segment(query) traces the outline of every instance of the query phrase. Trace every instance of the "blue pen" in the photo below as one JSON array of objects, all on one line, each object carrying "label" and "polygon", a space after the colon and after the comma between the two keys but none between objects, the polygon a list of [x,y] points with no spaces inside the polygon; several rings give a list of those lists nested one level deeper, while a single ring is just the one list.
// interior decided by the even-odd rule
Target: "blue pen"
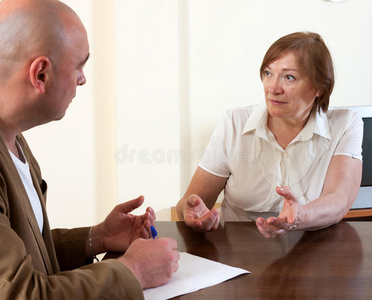
[{"label": "blue pen", "polygon": [[158,234],[154,226],[151,226],[151,235],[153,239],[158,238]]}]

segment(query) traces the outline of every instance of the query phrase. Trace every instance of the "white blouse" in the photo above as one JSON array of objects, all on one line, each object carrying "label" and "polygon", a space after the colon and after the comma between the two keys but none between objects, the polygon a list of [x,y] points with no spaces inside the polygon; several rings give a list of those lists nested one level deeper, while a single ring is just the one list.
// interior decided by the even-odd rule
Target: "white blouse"
[{"label": "white blouse", "polygon": [[265,217],[279,215],[284,200],[275,191],[276,186],[289,186],[296,195],[302,205],[318,198],[322,191],[328,167],[333,155],[347,155],[362,160],[362,153],[363,122],[356,112],[346,109],[338,109],[330,110],[326,113],[317,113],[312,115],[303,129],[293,141],[284,149],[280,146],[267,126],[267,118],[268,114],[265,104],[234,109],[225,112],[223,119],[219,122],[204,153],[199,166],[208,172],[217,176],[228,178],[224,191],[224,199],[221,206],[221,216],[224,221],[241,221],[254,220],[260,216]]}]

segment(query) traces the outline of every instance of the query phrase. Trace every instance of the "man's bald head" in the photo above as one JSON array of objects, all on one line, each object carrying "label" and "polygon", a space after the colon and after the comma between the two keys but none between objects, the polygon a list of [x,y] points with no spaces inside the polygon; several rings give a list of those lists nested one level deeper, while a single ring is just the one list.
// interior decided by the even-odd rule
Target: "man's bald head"
[{"label": "man's bald head", "polygon": [[4,0],[0,2],[0,67],[0,75],[2,78],[5,72],[10,72],[9,68],[16,63],[23,63],[30,61],[39,56],[46,56],[56,63],[63,54],[64,47],[68,38],[67,30],[81,29],[83,26],[80,20],[73,10],[63,3],[56,0]]},{"label": "man's bald head", "polygon": [[85,84],[85,77],[82,69],[89,56],[89,45],[85,28],[76,13],[62,2],[55,0],[1,0],[0,5],[0,130],[3,137],[7,135],[11,147],[14,143],[14,135],[31,128],[63,117],[69,105],[76,94],[76,87]]}]

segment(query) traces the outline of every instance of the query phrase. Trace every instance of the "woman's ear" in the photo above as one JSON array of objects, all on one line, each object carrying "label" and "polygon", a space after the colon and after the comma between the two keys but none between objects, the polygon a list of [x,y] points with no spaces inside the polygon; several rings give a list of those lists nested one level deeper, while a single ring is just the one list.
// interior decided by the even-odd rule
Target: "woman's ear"
[{"label": "woman's ear", "polygon": [[38,92],[38,93],[43,94],[45,91],[47,82],[51,77],[51,73],[52,71],[51,66],[51,62],[49,58],[44,56],[40,56],[42,57],[37,57],[31,64],[29,72],[31,84]]}]

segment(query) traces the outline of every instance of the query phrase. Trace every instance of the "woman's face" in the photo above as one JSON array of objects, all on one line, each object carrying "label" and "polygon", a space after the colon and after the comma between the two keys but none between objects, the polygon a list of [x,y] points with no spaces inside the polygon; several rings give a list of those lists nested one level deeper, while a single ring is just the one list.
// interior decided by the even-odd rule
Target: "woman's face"
[{"label": "woman's face", "polygon": [[315,98],[319,93],[314,86],[308,77],[301,74],[297,65],[296,59],[293,53],[289,53],[284,55],[270,64],[264,70],[263,79],[262,79],[264,88],[266,104],[271,117],[284,119],[296,123],[303,122],[307,120],[313,106]]}]

